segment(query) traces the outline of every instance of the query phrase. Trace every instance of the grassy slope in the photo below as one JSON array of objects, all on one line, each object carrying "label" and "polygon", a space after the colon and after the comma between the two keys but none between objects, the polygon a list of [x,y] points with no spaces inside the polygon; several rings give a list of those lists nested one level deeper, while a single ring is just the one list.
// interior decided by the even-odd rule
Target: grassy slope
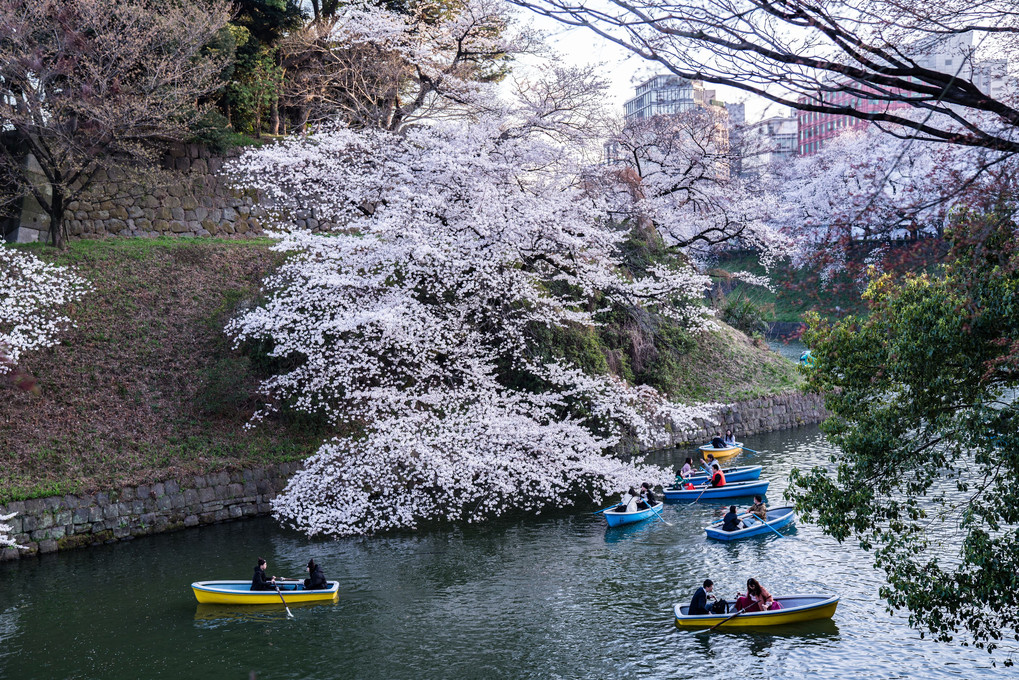
[{"label": "grassy slope", "polygon": [[[261,279],[281,261],[265,241],[111,239],[73,242],[65,253],[35,249],[43,259],[73,266],[95,289],[70,311],[77,325],[56,348],[31,355],[25,365],[39,380],[41,395],[20,391],[8,382],[0,382],[6,409],[0,433],[0,502],[21,498],[86,491],[240,466],[299,459],[316,449],[323,431],[291,422],[268,421],[251,430],[244,427],[257,405],[252,398],[260,377],[246,355],[232,351],[221,329],[238,308],[256,300]],[[758,347],[737,331],[724,327],[719,331],[698,336],[685,353],[669,359],[667,372],[671,396],[680,401],[727,401],[786,390],[800,383],[794,364]],[[625,363],[625,348],[611,349],[597,340],[587,348],[604,368]],[[667,375],[652,365],[652,374]]]},{"label": "grassy slope", "polygon": [[44,259],[74,266],[95,288],[71,312],[76,325],[54,349],[30,355],[24,365],[39,379],[40,395],[22,391],[7,382],[0,383],[5,405],[5,421],[0,429],[0,501],[109,487],[236,466],[302,458],[312,450],[319,438],[293,427],[272,422],[255,429],[243,429],[256,405],[246,400],[259,382],[246,358],[233,354],[221,328],[240,302],[255,299],[261,278],[278,264],[280,255],[270,252],[266,241],[116,240],[74,242],[64,254],[43,248],[35,251]]}]

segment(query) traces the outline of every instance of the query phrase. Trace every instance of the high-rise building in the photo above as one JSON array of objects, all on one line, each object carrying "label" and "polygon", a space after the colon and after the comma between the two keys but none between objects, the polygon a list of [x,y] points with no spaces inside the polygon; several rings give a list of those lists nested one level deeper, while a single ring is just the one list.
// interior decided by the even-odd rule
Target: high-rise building
[{"label": "high-rise building", "polygon": [[709,106],[716,93],[712,90],[706,90],[702,81],[685,79],[678,76],[665,74],[655,76],[637,86],[635,96],[624,104],[626,123],[648,119],[658,115],[668,115],[681,113],[699,106]]},{"label": "high-rise building", "polygon": [[[1008,83],[1007,75],[1007,60],[999,59],[976,61],[972,31],[956,35],[938,45],[937,49],[924,52],[919,51],[911,56],[919,66],[969,80],[983,92],[993,97],[1001,97]],[[810,155],[820,150],[828,140],[849,129],[864,129],[869,121],[854,117],[799,110],[797,114],[799,125],[798,149],[801,155]],[[874,113],[912,108],[907,102],[876,98],[872,99],[844,92],[830,92],[816,95],[811,98],[804,96],[798,101],[803,102],[823,96],[823,103],[838,106],[850,106],[858,111]],[[857,85],[856,89],[868,91],[866,87]]]},{"label": "high-rise building", "polygon": [[746,126],[742,132],[743,140],[743,154],[740,174],[746,177],[763,176],[778,163],[797,154],[798,150],[798,119],[794,114],[784,116],[773,116]]}]

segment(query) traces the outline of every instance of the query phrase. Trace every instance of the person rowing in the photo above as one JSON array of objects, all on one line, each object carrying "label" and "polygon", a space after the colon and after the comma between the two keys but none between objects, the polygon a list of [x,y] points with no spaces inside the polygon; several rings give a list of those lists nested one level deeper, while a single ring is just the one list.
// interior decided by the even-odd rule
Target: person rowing
[{"label": "person rowing", "polygon": [[748,508],[748,512],[754,515],[763,521],[767,521],[767,507],[761,495],[754,495],[754,503]]},{"label": "person rowing", "polygon": [[651,485],[646,482],[641,484],[641,489],[640,493],[642,501],[646,504],[647,508],[652,507],[658,503],[657,498],[653,491]]},{"label": "person rowing", "polygon": [[263,558],[259,557],[256,564],[253,575],[250,591],[267,591],[276,589],[276,577],[267,578],[265,573],[267,566],[267,562]]},{"label": "person rowing", "polygon": [[719,433],[715,433],[717,434],[712,438],[711,443],[712,448],[717,449],[723,449],[727,448],[725,442]]},{"label": "person rowing", "polygon": [[717,462],[712,464],[712,469],[710,482],[710,486],[714,488],[719,488],[725,486],[726,483],[725,476]]}]

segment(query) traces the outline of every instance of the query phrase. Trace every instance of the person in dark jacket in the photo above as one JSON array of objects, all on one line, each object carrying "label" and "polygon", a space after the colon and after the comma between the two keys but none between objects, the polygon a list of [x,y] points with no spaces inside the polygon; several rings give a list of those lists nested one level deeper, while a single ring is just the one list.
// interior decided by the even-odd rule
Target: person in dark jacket
[{"label": "person in dark jacket", "polygon": [[689,606],[688,611],[688,615],[704,615],[712,613],[708,610],[708,598],[714,600],[714,595],[709,595],[713,589],[713,583],[709,578],[703,582],[702,587],[697,590],[694,595]]},{"label": "person in dark jacket", "polygon": [[651,485],[646,482],[641,484],[641,494],[642,500],[650,507],[658,503],[656,495],[653,492]]},{"label": "person in dark jacket", "polygon": [[276,588],[275,579],[275,575],[270,579],[266,577],[265,572],[268,563],[262,558],[258,558],[254,572],[250,590],[257,591],[273,590]]},{"label": "person in dark jacket", "polygon": [[304,580],[305,589],[310,590],[322,590],[328,587],[324,574],[320,566],[311,558],[308,563],[307,570],[309,573],[309,578]]},{"label": "person in dark jacket", "polygon": [[724,515],[722,530],[729,532],[744,528],[737,514],[735,505],[730,505],[728,513]]}]

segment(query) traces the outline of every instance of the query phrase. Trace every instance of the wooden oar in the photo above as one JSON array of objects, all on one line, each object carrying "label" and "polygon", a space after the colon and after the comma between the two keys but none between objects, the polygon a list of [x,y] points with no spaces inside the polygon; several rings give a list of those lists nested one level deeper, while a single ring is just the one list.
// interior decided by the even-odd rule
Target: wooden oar
[{"label": "wooden oar", "polygon": [[289,608],[279,588],[279,586],[275,586],[276,591],[280,597],[285,607],[288,618],[295,618],[289,609]]},{"label": "wooden oar", "polygon": [[[652,510],[652,514],[668,526],[672,526],[674,525],[668,522],[660,515],[660,511],[656,511]],[[662,509],[665,508],[663,504]]]},{"label": "wooden oar", "polygon": [[695,500],[688,506],[686,507],[690,507],[698,502],[704,492],[710,488],[711,488],[710,483],[706,483],[705,487]]},{"label": "wooden oar", "polygon": [[724,624],[736,617],[740,614],[747,610],[753,603],[750,605],[748,605],[722,621],[708,629],[706,632],[710,632],[714,630]]},{"label": "wooden oar", "polygon": [[[770,529],[777,535],[781,538],[782,538],[786,537],[780,533],[777,529],[768,523],[767,519],[763,520],[762,519],[762,523]],[[759,516],[758,519],[760,519]]]}]

